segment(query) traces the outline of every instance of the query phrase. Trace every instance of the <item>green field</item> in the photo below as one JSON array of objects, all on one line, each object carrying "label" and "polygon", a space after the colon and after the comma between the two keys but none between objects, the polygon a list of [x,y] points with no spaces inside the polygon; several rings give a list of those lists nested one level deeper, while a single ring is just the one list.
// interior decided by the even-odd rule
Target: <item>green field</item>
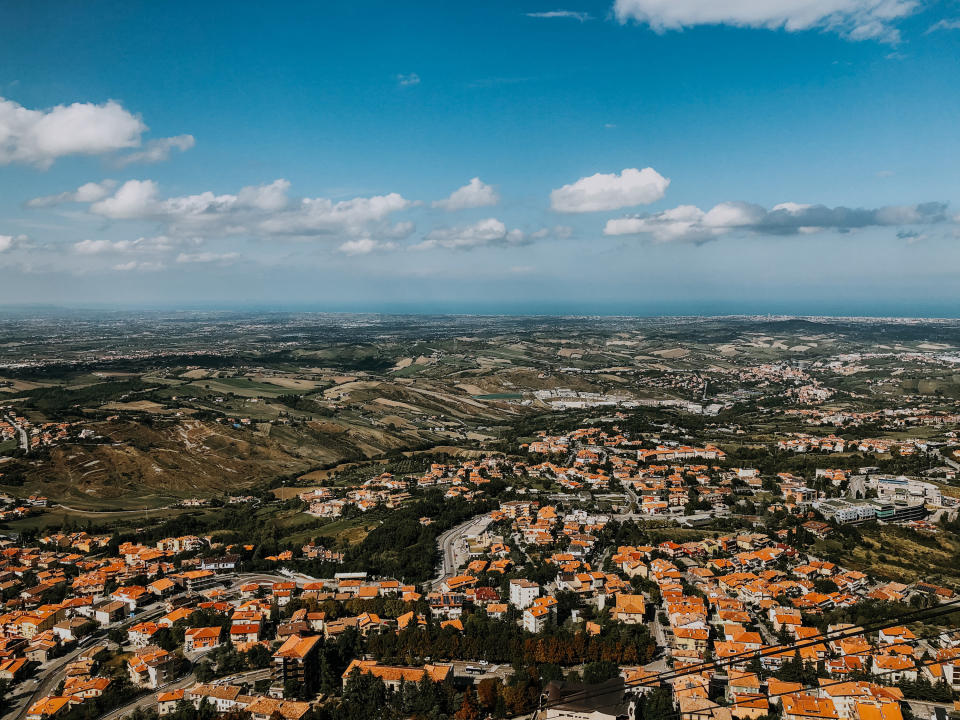
[{"label": "green field", "polygon": [[210,392],[227,394],[231,393],[247,397],[268,397],[272,398],[292,392],[273,384],[256,382],[247,378],[212,378],[194,381],[189,385]]}]

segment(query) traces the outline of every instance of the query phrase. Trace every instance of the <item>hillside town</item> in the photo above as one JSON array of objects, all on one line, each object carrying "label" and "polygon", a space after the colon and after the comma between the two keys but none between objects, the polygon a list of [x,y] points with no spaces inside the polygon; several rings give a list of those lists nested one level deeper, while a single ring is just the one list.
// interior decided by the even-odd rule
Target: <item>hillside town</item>
[{"label": "hillside town", "polygon": [[[265,555],[253,544],[219,542],[215,535],[168,536],[147,541],[74,530],[44,534],[28,545],[11,538],[0,541],[0,676],[10,718],[191,717],[244,713],[255,720],[350,717],[345,705],[367,695],[411,716],[425,696],[457,718],[529,716],[599,720],[640,717],[653,703],[683,720],[782,718],[786,720],[902,720],[951,712],[960,684],[960,631],[937,624],[935,610],[959,603],[955,588],[928,582],[900,583],[853,569],[816,554],[816,542],[843,537],[865,522],[936,534],[939,522],[956,522],[958,501],[927,479],[820,467],[809,477],[733,466],[719,447],[686,445],[654,435],[637,436],[610,425],[581,427],[564,434],[539,433],[514,454],[428,465],[422,473],[379,472],[357,485],[313,487],[298,494],[301,511],[320,519],[409,506],[427,491],[483,510],[438,537],[438,575],[424,582],[384,576],[350,564],[352,555],[311,542]],[[732,532],[698,531],[697,527],[733,519]],[[44,511],[45,497],[9,503]],[[307,563],[329,574],[308,575]]]}]

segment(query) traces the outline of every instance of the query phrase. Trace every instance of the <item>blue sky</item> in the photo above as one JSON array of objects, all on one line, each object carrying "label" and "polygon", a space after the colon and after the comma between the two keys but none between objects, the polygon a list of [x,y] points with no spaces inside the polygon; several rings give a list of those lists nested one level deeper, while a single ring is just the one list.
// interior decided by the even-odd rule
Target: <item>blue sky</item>
[{"label": "blue sky", "polygon": [[0,6],[0,303],[141,306],[295,306],[321,309],[667,313],[779,312],[853,314],[960,315],[960,2],[949,0],[621,0],[567,3],[513,2],[418,2],[243,3],[33,2]]}]

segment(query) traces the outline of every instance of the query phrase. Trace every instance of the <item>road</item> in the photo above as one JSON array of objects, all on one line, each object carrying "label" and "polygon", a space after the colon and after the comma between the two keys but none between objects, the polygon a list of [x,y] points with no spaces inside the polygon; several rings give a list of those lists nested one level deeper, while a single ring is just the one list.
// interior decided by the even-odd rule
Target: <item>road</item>
[{"label": "road", "polygon": [[658,617],[655,616],[653,622],[651,623],[653,631],[653,638],[658,648],[668,649],[668,645],[665,633],[662,625]]},{"label": "road", "polygon": [[927,720],[934,717],[934,709],[939,707],[944,709],[948,713],[953,711],[953,703],[939,703],[909,699],[905,701],[909,705],[917,720]]},{"label": "road", "polygon": [[[25,717],[30,707],[41,698],[54,692],[65,675],[66,665],[73,661],[85,650],[93,644],[88,644],[77,648],[65,655],[55,659],[45,666],[41,666],[39,682],[30,693],[26,695],[26,701],[19,709],[14,717],[19,718]],[[21,695],[13,700],[15,704],[24,700],[24,695]],[[29,685],[32,680],[27,680],[23,685]],[[101,632],[97,636],[106,634]]]},{"label": "road", "polygon": [[467,551],[463,544],[466,537],[481,533],[491,521],[489,514],[485,514],[476,516],[465,522],[441,534],[438,538],[438,548],[441,554],[441,563],[438,569],[438,576],[427,584],[432,589],[437,589],[446,577],[453,575],[460,566],[468,557]]},{"label": "road", "polygon": [[[133,712],[138,708],[152,707],[156,705],[156,695],[161,692],[169,692],[183,688],[191,687],[197,682],[192,671],[182,678],[152,690],[145,695],[102,716],[99,720],[114,720]],[[245,672],[217,679],[213,683],[219,685],[227,685],[239,683],[245,683],[251,685],[258,680],[271,677],[271,668],[264,668]]]},{"label": "road", "polygon": [[[42,697],[52,694],[65,677],[66,665],[73,661],[84,651],[96,644],[105,642],[109,645],[114,645],[106,639],[108,628],[97,630],[92,636],[97,640],[85,642],[67,654],[56,659],[45,665],[40,667],[37,674],[39,682],[26,697],[26,701],[14,717],[19,720],[25,717],[29,708]],[[130,617],[111,627],[118,627],[127,628],[134,624],[158,618],[165,613],[164,607],[154,602],[153,606],[138,612],[135,617]],[[25,695],[21,695],[15,702],[21,702]],[[31,681],[27,680],[23,685],[29,685]]]},{"label": "road", "polygon": [[866,491],[865,476],[859,475],[851,477],[851,479],[847,491],[850,497],[855,498],[866,498]]},{"label": "road", "polygon": [[86,515],[129,515],[143,513],[147,514],[150,512],[165,510],[177,507],[177,503],[164,506],[139,509],[135,509],[108,511],[99,511],[75,508],[61,504],[56,504],[51,507],[61,509]]},{"label": "road", "polygon": [[960,463],[950,458],[945,456],[940,452],[939,448],[934,448],[931,452],[935,455],[939,457],[944,463],[956,470],[960,470]]},{"label": "road", "polygon": [[26,429],[16,423],[11,416],[3,415],[4,419],[14,427],[14,429],[18,431],[19,435],[19,446],[25,453],[29,453],[30,449],[29,437]]},{"label": "road", "polygon": [[196,681],[192,671],[180,679],[151,690],[144,695],[127,704],[123,705],[100,717],[98,720],[114,720],[117,718],[123,717],[139,708],[156,707],[156,695],[161,692],[168,692],[194,685]]}]

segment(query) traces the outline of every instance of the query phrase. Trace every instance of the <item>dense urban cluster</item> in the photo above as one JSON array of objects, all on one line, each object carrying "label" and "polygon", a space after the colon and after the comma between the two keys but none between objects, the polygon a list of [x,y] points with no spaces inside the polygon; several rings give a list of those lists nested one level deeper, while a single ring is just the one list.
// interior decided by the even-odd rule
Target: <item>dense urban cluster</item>
[{"label": "dense urban cluster", "polygon": [[[32,546],[10,539],[0,542],[0,590],[6,605],[0,619],[0,678],[5,696],[27,693],[17,716],[29,720],[171,716],[177,720],[243,713],[255,720],[375,717],[504,717],[537,711],[548,719],[680,716],[681,720],[782,718],[786,720],[901,720],[920,701],[947,708],[960,688],[960,631],[922,618],[897,624],[896,618],[957,603],[953,588],[926,582],[900,583],[851,569],[815,553],[815,543],[833,537],[850,539],[863,522],[882,522],[932,534],[957,515],[957,501],[925,479],[880,473],[877,468],[818,468],[809,477],[784,471],[771,476],[736,462],[717,446],[682,444],[658,432],[632,433],[617,425],[619,414],[605,425],[580,427],[561,434],[542,431],[511,454],[428,464],[422,472],[373,472],[361,483],[308,487],[293,501],[317,519],[409,507],[425,492],[481,510],[459,524],[426,514],[415,522],[421,528],[437,527],[438,574],[429,580],[388,577],[356,564],[358,555],[313,541],[265,554],[253,544],[219,542],[216,535],[168,536],[149,541],[72,530],[41,535]],[[797,435],[779,443],[792,452],[833,452],[842,439]],[[11,504],[44,512],[46,498],[10,499]],[[257,506],[257,496],[230,496],[224,506]],[[729,522],[730,532],[696,530],[706,523]],[[306,574],[307,563],[331,570],[323,577]],[[889,450],[861,439],[862,452]]]}]

